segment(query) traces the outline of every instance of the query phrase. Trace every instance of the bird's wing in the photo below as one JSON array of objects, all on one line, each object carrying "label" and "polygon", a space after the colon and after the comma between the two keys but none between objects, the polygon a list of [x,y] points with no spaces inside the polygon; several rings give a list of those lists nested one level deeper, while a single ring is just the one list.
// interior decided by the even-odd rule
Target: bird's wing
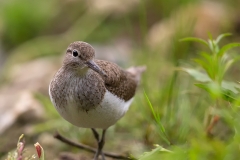
[{"label": "bird's wing", "polygon": [[105,87],[111,92],[122,99],[126,101],[130,100],[134,95],[140,78],[138,77],[140,77],[139,73],[132,68],[131,70],[131,68],[128,70],[130,71],[121,69],[119,66],[114,63],[106,61],[99,60],[95,60],[95,61],[100,68],[105,72],[107,76],[106,77],[102,77],[105,83]]}]

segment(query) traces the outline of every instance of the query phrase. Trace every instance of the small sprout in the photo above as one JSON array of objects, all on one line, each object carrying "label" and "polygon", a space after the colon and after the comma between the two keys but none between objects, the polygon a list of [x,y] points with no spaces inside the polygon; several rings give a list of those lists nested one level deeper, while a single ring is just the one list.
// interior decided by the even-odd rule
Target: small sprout
[{"label": "small sprout", "polygon": [[17,152],[16,150],[17,154],[17,160],[22,160],[23,158],[23,151],[25,146],[23,137],[24,137],[23,133],[19,138],[17,145]]},{"label": "small sprout", "polygon": [[[11,152],[8,153],[7,159],[4,160],[31,160],[36,159],[36,156],[34,155],[27,157],[23,155],[23,154],[25,150],[25,146],[24,135],[22,134],[19,138],[17,143],[17,147],[15,151]],[[44,160],[43,158],[39,160]]]},{"label": "small sprout", "polygon": [[35,147],[39,158],[40,160],[44,160],[44,151],[40,144],[38,142],[34,144]]}]

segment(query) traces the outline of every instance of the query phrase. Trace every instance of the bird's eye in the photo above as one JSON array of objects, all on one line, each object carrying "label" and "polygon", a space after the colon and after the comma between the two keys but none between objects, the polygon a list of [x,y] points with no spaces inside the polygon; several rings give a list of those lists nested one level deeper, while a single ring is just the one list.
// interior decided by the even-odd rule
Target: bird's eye
[{"label": "bird's eye", "polygon": [[78,51],[77,50],[73,50],[72,53],[73,56],[76,57],[79,55]]}]

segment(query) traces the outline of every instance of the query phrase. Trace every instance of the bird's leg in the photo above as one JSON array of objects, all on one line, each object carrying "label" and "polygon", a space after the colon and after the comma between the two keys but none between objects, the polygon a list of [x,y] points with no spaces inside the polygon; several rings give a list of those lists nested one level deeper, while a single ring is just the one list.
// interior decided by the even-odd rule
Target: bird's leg
[{"label": "bird's leg", "polygon": [[98,160],[99,155],[101,154],[102,158],[102,160],[105,160],[105,157],[102,151],[102,149],[104,145],[105,141],[105,137],[106,129],[103,129],[102,134],[101,140],[100,138],[99,140],[99,135],[97,131],[96,130],[92,128],[92,133],[93,131],[94,136],[98,143],[98,148],[96,153],[94,157],[94,160]]},{"label": "bird's leg", "polygon": [[102,131],[102,135],[101,139],[98,144],[98,152],[101,153],[102,159],[103,160],[105,160],[105,156],[103,152],[102,151],[103,148],[105,143],[105,137],[106,129],[103,129]]},{"label": "bird's leg", "polygon": [[96,140],[97,140],[98,143],[99,141],[99,135],[97,131],[93,128],[91,128],[92,131]]},{"label": "bird's leg", "polygon": [[99,139],[99,135],[97,131],[93,128],[91,128],[92,132],[94,136],[97,141],[98,145],[98,149],[96,153],[95,152],[94,160],[98,160],[98,157],[100,153],[99,152],[99,141],[100,143]]}]

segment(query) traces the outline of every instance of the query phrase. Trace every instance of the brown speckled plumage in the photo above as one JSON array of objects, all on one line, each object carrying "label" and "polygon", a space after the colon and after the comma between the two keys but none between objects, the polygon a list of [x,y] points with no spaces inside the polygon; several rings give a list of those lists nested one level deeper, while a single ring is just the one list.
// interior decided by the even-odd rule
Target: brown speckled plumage
[{"label": "brown speckled plumage", "polygon": [[[92,71],[86,75],[82,76],[78,75],[78,73],[77,72],[73,72],[71,68],[62,67],[56,74],[50,85],[50,90],[52,97],[55,97],[55,103],[57,108],[62,108],[64,109],[67,103],[71,100],[78,104],[79,104],[79,110],[83,110],[87,111],[96,107],[100,104],[103,98],[105,91],[104,83],[102,79],[96,72]],[[94,79],[98,79],[98,81],[94,81]]]},{"label": "brown speckled plumage", "polygon": [[[139,79],[137,78],[144,70],[144,66],[137,74],[133,74],[130,72],[122,69],[114,63],[106,61],[94,59],[95,53],[94,49],[87,43],[78,41],[70,44],[66,52],[65,58],[63,62],[63,65],[56,74],[50,84],[50,92],[54,102],[58,108],[64,108],[67,103],[75,103],[79,104],[79,109],[87,111],[93,109],[98,106],[101,102],[106,91],[106,89],[112,93],[125,101],[129,100],[134,96],[138,83]],[[86,61],[93,60],[100,68],[100,69],[107,75],[103,76],[92,70],[87,68]],[[74,49],[79,51],[79,55],[78,58],[72,56],[72,52]]]},{"label": "brown speckled plumage", "polygon": [[[101,155],[103,160],[105,160],[102,150],[104,143],[104,138],[106,129],[117,122],[127,111],[132,101],[138,84],[140,80],[141,73],[145,70],[145,67],[132,67],[126,70],[124,70],[115,64],[111,62],[95,59],[95,52],[92,46],[87,43],[78,41],[71,43],[67,49],[62,66],[55,75],[52,80],[49,87],[49,94],[53,104],[62,117],[74,125],[80,127],[91,128],[98,143],[98,148],[94,158],[94,160],[98,160],[99,155]],[[102,136],[100,140],[97,131],[93,128],[99,128],[103,129]]]},{"label": "brown speckled plumage", "polygon": [[138,82],[134,75],[129,72],[122,69],[114,63],[100,60],[95,60],[96,62],[100,67],[107,75],[106,77],[102,77],[104,80],[104,82],[106,89],[113,93],[115,95],[126,101],[127,101],[133,97],[135,93],[137,86]]}]

